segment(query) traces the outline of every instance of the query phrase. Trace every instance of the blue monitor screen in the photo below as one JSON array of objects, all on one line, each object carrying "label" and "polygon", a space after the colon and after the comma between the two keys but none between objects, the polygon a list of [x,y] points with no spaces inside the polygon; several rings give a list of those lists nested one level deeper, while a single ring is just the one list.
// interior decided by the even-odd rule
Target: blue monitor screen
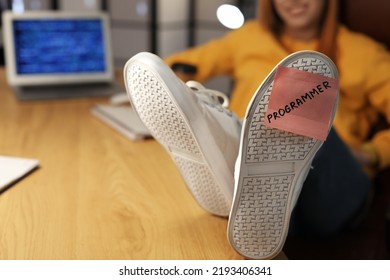
[{"label": "blue monitor screen", "polygon": [[104,72],[106,68],[103,26],[101,20],[91,19],[62,19],[44,20],[40,19],[38,20],[18,20],[13,22],[14,26],[15,49],[16,61],[16,70],[18,74],[62,74],[89,73]]}]

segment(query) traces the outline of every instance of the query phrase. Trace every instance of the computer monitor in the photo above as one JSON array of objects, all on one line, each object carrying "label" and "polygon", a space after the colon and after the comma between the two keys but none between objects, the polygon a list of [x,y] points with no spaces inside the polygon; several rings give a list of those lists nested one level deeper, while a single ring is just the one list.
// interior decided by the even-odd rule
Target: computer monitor
[{"label": "computer monitor", "polygon": [[42,12],[32,11],[21,13],[15,13],[8,11],[3,14],[3,21],[6,71],[8,83],[14,87],[21,87],[55,85],[69,85],[99,83],[111,83],[114,79],[113,59],[112,55],[109,22],[109,16],[103,12],[74,12],[46,11]]}]

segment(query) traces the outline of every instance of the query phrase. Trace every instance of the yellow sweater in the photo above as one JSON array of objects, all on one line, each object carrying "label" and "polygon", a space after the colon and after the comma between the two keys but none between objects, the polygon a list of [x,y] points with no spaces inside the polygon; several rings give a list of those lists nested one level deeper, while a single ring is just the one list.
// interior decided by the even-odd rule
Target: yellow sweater
[{"label": "yellow sweater", "polygon": [[[338,108],[334,123],[334,127],[342,139],[351,147],[359,147],[364,143],[370,142],[378,151],[380,168],[390,166],[390,130],[386,130],[375,135],[372,139],[368,140],[370,129],[381,113],[390,124],[390,53],[380,44],[362,34],[353,32],[341,25],[338,33],[337,44],[339,57],[337,62],[341,88]],[[273,37],[273,36],[259,25],[257,21],[252,20],[247,22],[242,28],[232,31],[225,36],[205,44],[179,53],[166,58],[168,66],[177,61],[196,65],[198,69],[195,80],[202,82],[212,77],[220,75],[228,75],[233,78],[234,82],[231,98],[231,108],[238,116],[243,117],[250,99],[262,81],[276,65],[280,61],[288,54]],[[283,43],[287,45],[290,50],[295,51],[307,49],[316,50],[317,41],[307,42],[296,41],[283,37]]]}]

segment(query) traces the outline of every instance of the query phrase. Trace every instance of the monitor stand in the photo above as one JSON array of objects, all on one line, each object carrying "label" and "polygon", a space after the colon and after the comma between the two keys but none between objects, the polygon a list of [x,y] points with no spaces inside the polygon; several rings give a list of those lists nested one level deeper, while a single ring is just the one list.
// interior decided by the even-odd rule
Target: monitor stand
[{"label": "monitor stand", "polygon": [[95,83],[91,84],[83,84],[61,85],[48,85],[30,86],[14,87],[13,89],[15,94],[19,100],[26,100],[49,99],[64,99],[69,98],[92,97],[97,97],[110,96],[117,93],[124,91],[124,87],[116,83]]}]

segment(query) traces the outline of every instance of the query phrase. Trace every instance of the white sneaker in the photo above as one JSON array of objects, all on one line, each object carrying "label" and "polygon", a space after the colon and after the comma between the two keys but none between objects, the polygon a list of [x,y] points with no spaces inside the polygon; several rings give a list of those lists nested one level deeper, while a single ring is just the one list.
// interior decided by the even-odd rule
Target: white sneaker
[{"label": "white sneaker", "polygon": [[[276,66],[258,89],[249,104],[243,124],[240,148],[235,171],[235,183],[233,203],[228,224],[228,240],[232,247],[240,254],[251,259],[272,259],[282,250],[288,231],[291,213],[299,196],[303,184],[311,167],[311,163],[316,153],[322,145],[323,141],[264,126],[263,124],[273,84]],[[337,79],[338,75],[336,67],[329,58],[319,53],[310,51],[303,51],[291,55],[281,61],[279,65],[314,73]],[[333,120],[338,98],[333,108]]]},{"label": "white sneaker", "polygon": [[219,92],[207,90],[201,85],[195,82],[183,83],[159,57],[150,53],[140,53],[129,59],[124,68],[124,75],[127,92],[131,103],[146,126],[154,137],[167,151],[173,159],[188,187],[196,200],[204,209],[213,214],[221,216],[228,216],[232,202],[234,182],[233,171],[238,152],[241,127],[241,123],[236,116],[220,104],[220,97],[228,98]]}]

